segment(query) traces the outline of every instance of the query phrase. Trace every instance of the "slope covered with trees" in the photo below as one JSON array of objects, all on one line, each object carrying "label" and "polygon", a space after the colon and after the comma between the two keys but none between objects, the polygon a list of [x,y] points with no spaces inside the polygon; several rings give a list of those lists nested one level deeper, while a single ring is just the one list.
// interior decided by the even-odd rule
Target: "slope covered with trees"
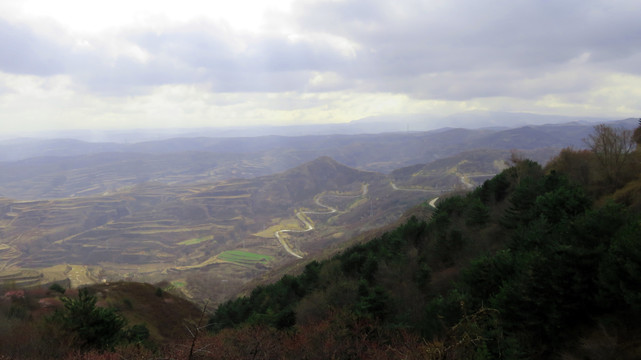
[{"label": "slope covered with trees", "polygon": [[[210,320],[211,329],[234,328],[239,333],[257,327],[282,330],[278,336],[300,338],[329,326],[332,330],[324,335],[325,345],[350,340],[355,349],[378,349],[384,357],[394,357],[393,353],[440,358],[510,359],[515,358],[546,359],[563,355],[567,358],[638,358],[641,354],[640,327],[632,320],[641,310],[638,281],[641,277],[641,221],[638,197],[621,195],[639,192],[639,152],[626,151],[624,160],[601,159],[603,150],[597,147],[587,153],[567,149],[545,169],[530,160],[517,160],[514,165],[467,195],[450,197],[440,202],[430,221],[412,218],[397,228],[369,242],[355,246],[329,260],[310,263],[299,277],[286,276],[275,284],[257,288],[249,295],[221,305]],[[604,135],[626,142],[628,134],[597,127],[592,142],[601,140]],[[430,341],[400,344],[397,338],[410,335]],[[353,353],[342,353],[343,358],[377,357],[373,352]],[[573,168],[584,169],[587,177],[579,179]],[[608,162],[617,160],[623,164],[616,168]]]}]

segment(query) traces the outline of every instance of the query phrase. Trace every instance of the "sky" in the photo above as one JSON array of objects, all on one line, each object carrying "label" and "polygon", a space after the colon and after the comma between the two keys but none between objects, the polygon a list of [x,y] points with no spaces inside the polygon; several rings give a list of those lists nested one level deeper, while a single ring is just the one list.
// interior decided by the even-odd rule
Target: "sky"
[{"label": "sky", "polygon": [[67,0],[0,0],[0,133],[59,129],[187,128],[256,125],[286,125],[347,122],[371,116],[424,114],[426,119],[472,111],[520,112],[619,119],[640,116],[641,104],[641,2],[637,0],[291,0],[176,1],[118,0],[103,1]]}]

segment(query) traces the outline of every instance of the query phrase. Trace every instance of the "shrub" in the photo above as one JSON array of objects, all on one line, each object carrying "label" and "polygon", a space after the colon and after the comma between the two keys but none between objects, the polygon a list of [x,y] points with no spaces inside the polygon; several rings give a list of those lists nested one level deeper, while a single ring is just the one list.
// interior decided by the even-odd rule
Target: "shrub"
[{"label": "shrub", "polygon": [[57,293],[64,294],[66,290],[66,289],[59,284],[58,283],[54,283],[48,288],[52,291],[59,292]]},{"label": "shrub", "polygon": [[112,349],[119,341],[123,339],[123,329],[126,324],[126,320],[113,309],[96,307],[96,297],[90,294],[88,288],[84,288],[79,291],[77,299],[65,297],[61,298],[64,304],[64,309],[55,313],[51,320],[61,325],[62,329],[71,335],[76,345],[83,349]]}]

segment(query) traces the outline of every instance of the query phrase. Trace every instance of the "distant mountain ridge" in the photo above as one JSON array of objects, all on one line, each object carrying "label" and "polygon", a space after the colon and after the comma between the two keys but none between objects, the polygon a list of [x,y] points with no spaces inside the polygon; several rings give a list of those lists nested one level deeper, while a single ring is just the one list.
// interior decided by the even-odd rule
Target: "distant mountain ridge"
[{"label": "distant mountain ridge", "polygon": [[[299,148],[309,141],[316,144],[312,147],[317,148],[319,141],[326,142],[328,138],[340,137],[382,136],[383,138],[390,133],[406,134],[419,132],[426,135],[446,132],[450,130],[465,128],[477,131],[490,131],[495,132],[528,126],[535,127],[541,126],[546,127],[565,126],[590,128],[595,124],[600,122],[629,127],[635,127],[636,118],[615,121],[600,119],[590,119],[567,117],[548,117],[530,114],[502,114],[503,117],[525,116],[529,121],[515,121],[496,124],[491,122],[486,123],[479,118],[477,123],[463,123],[453,120],[444,121],[442,126],[428,128],[424,126],[410,127],[403,125],[403,121],[395,118],[371,118],[355,121],[350,124],[358,124],[364,129],[358,132],[348,131],[349,124],[343,124],[327,125],[337,130],[333,132],[316,134],[313,130],[294,132],[281,131],[276,126],[274,131],[263,131],[259,129],[254,132],[249,128],[244,128],[237,133],[216,129],[204,129],[197,131],[179,131],[177,135],[171,136],[169,132],[159,139],[146,139],[141,137],[142,141],[115,142],[108,135],[103,139],[92,132],[71,133],[73,139],[62,134],[50,133],[47,137],[19,138],[0,140],[0,161],[11,161],[40,156],[63,156],[84,155],[101,152],[126,152],[159,153],[187,151],[236,152],[251,152],[277,148],[285,144],[291,147]],[[386,128],[379,131],[370,128],[381,122],[395,124],[393,128]],[[477,113],[455,115],[450,118],[469,117],[474,119]],[[499,115],[483,115],[488,118]],[[426,120],[416,120],[424,124]],[[304,139],[302,143],[295,139]],[[299,126],[302,130],[307,127]]]},{"label": "distant mountain ridge", "polygon": [[[498,112],[477,110],[443,116],[437,116],[429,114],[397,114],[365,117],[344,123],[329,123],[294,125],[262,125],[234,127],[143,129],[95,130],[58,130],[43,132],[28,132],[13,136],[28,137],[42,139],[61,138],[80,139],[92,142],[134,143],[175,138],[215,137],[255,137],[272,135],[287,136],[328,135],[344,134],[342,135],[375,134],[393,132],[422,132],[446,128],[513,128],[528,125],[536,125],[575,122],[590,124],[613,121],[613,118],[604,118],[539,114],[520,112]],[[6,134],[3,138],[11,138]]]},{"label": "distant mountain ridge", "polygon": [[[481,149],[516,150],[552,149],[557,151],[565,147],[584,148],[583,140],[592,130],[592,126],[582,121],[563,124],[542,125],[505,129],[465,129],[457,128],[418,132],[350,135],[274,136],[230,138],[179,138],[131,144],[103,143],[89,143],[76,140],[25,140],[0,142],[0,187],[0,196],[25,199],[55,198],[93,194],[111,193],[125,187],[151,181],[169,184],[189,184],[208,183],[237,178],[247,179],[281,172],[322,156],[328,156],[345,165],[364,170],[387,173],[401,167],[427,163],[463,152]],[[637,119],[627,119],[610,124],[632,128],[636,125]],[[543,163],[550,158],[536,158]]]}]

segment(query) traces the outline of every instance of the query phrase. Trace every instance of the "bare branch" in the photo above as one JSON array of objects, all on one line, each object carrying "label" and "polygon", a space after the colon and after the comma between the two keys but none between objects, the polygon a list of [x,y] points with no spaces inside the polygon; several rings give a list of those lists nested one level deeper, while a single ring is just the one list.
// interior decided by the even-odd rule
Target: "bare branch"
[{"label": "bare branch", "polygon": [[189,354],[188,359],[191,360],[193,359],[194,350],[197,339],[200,332],[201,327],[202,328],[201,324],[204,318],[208,304],[208,302],[206,302],[201,313],[200,319],[199,319],[198,323],[195,328],[197,334],[193,334],[189,328],[188,329],[192,335],[192,341]]},{"label": "bare branch", "polygon": [[585,143],[596,156],[601,166],[606,180],[615,187],[621,186],[623,170],[631,158],[631,154],[635,151],[636,144],[633,140],[632,131],[627,129],[610,127],[604,124],[601,124],[594,127],[594,133],[589,135],[587,139],[584,139]]},{"label": "bare branch", "polygon": [[187,325],[184,325],[191,335],[193,339],[194,338],[196,337],[195,335]]}]

